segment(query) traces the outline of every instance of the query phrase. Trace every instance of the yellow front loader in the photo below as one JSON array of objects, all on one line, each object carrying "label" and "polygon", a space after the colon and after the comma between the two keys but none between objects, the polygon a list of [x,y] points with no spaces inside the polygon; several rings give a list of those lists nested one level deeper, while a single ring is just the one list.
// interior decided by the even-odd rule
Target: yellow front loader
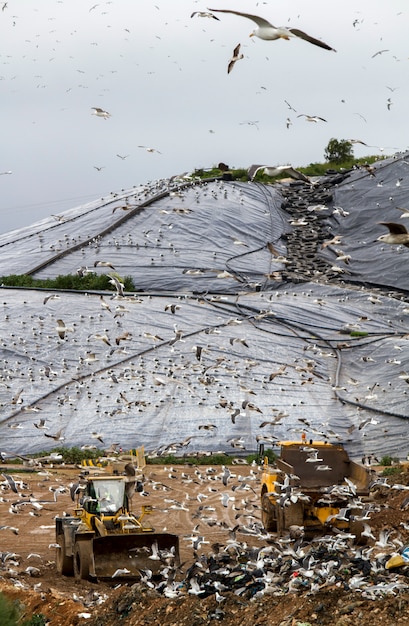
[{"label": "yellow front loader", "polygon": [[353,503],[368,496],[372,472],[361,465],[351,460],[342,445],[310,440],[298,442],[281,442],[281,453],[273,465],[269,465],[266,458],[264,462],[261,480],[261,505],[263,527],[270,532],[276,532],[280,535],[289,530],[290,526],[303,527],[305,535],[325,534],[333,527],[355,534],[359,538],[363,525],[357,518],[362,517],[362,509]]},{"label": "yellow front loader", "polygon": [[56,518],[56,566],[59,573],[65,575],[74,575],[77,580],[90,578],[99,579],[136,579],[140,577],[142,569],[150,569],[155,576],[167,565],[179,565],[179,540],[177,535],[166,533],[156,533],[153,527],[143,524],[143,518],[153,510],[149,505],[142,506],[141,516],[137,517],[130,511],[129,502],[131,496],[130,485],[134,488],[134,483],[125,475],[83,477],[71,492],[75,504],[74,515]]}]

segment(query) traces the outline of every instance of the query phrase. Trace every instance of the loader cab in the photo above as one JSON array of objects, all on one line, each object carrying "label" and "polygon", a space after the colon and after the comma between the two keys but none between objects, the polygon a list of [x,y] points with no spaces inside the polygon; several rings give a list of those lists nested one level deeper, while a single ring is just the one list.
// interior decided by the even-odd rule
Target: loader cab
[{"label": "loader cab", "polygon": [[86,511],[91,514],[95,514],[114,515],[118,510],[127,506],[127,500],[125,492],[125,482],[115,478],[113,479],[105,478],[89,481],[83,500],[83,506]]}]

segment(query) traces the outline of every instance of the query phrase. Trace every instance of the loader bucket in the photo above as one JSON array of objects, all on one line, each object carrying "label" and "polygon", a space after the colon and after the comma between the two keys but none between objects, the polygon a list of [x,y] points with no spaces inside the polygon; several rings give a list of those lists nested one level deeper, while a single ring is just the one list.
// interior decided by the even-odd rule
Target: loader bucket
[{"label": "loader bucket", "polygon": [[150,569],[155,577],[160,571],[167,563],[167,557],[174,555],[169,562],[176,565],[180,565],[179,548],[179,539],[176,534],[144,532],[124,535],[108,535],[104,537],[93,538],[94,575],[100,579],[132,579],[139,578],[141,569]]}]

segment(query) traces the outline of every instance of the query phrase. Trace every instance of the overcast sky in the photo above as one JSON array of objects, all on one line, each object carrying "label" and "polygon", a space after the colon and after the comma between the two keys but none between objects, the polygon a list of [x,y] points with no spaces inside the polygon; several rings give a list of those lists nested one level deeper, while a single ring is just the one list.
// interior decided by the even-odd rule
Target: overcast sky
[{"label": "overcast sky", "polygon": [[[331,45],[337,52],[325,50],[299,39],[267,41],[248,36],[255,26],[250,20],[232,14],[218,14],[219,20],[190,16],[195,11],[204,11],[209,4],[195,0],[113,0],[109,2],[89,0],[0,0],[0,79],[1,103],[0,200],[0,233],[12,230],[118,190],[224,161],[232,167],[247,167],[253,163],[305,165],[322,159],[329,139],[358,139],[375,147],[355,146],[355,156],[390,153],[408,148],[407,119],[409,88],[409,8],[407,0],[345,0],[336,3],[325,0],[277,0],[269,2],[250,0],[209,0],[211,7],[246,11],[266,18],[276,26],[294,26]],[[228,76],[226,67],[238,42],[244,55]],[[108,120],[92,115],[91,107],[100,107],[112,114]],[[309,122],[299,114],[317,115],[328,121]],[[138,145],[156,149],[153,153]]]}]

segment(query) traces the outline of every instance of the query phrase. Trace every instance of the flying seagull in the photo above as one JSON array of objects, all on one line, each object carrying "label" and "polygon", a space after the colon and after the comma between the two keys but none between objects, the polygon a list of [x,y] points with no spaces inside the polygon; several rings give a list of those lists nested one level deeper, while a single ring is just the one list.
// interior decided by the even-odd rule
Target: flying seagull
[{"label": "flying seagull", "polygon": [[110,113],[106,111],[101,108],[97,107],[91,107],[92,112],[93,111],[92,115],[97,115],[95,116],[101,117],[105,119],[107,119],[112,116],[111,115]]},{"label": "flying seagull", "polygon": [[297,179],[302,180],[305,182],[310,182],[310,179],[299,171],[295,169],[290,165],[270,166],[253,164],[248,168],[247,172],[249,180],[254,180],[257,173],[260,169],[263,169],[265,174],[272,177],[277,176],[281,174],[286,174],[291,177]]},{"label": "flying seagull", "polygon": [[54,434],[43,433],[46,437],[54,439],[56,441],[63,441],[64,439],[63,433],[62,435],[63,428],[62,428]]},{"label": "flying seagull", "polygon": [[110,277],[109,283],[113,285],[116,289],[117,293],[118,296],[122,297],[124,296],[124,292],[125,286],[115,275],[109,275]]},{"label": "flying seagull", "polygon": [[94,263],[94,267],[108,267],[114,270],[115,270],[115,268],[112,264],[112,263],[104,261],[95,261]]},{"label": "flying seagull", "polygon": [[384,225],[389,229],[389,233],[381,236],[377,238],[377,241],[393,245],[403,245],[409,248],[409,233],[404,225],[402,224],[387,222],[388,223],[381,222],[380,225]]},{"label": "flying seagull", "polygon": [[233,54],[229,62],[227,71],[229,74],[232,70],[236,62],[244,58],[244,54],[240,53],[240,49],[241,45],[240,43],[233,49]]},{"label": "flying seagull", "polygon": [[381,49],[383,50],[379,50],[372,55],[371,58],[373,58],[386,52],[390,52],[389,51],[388,49]]},{"label": "flying seagull", "polygon": [[394,207],[397,209],[401,211],[402,211],[402,215],[400,217],[401,219],[405,218],[409,218],[409,209],[400,207]]},{"label": "flying seagull", "polygon": [[146,149],[147,152],[153,153],[155,152],[159,154],[163,154],[160,151],[155,148],[149,147],[142,145],[138,145],[139,149],[140,148]]},{"label": "flying seagull", "polygon": [[71,331],[72,333],[74,329],[72,328],[67,327],[62,319],[57,319],[57,321],[56,330],[58,334],[60,339],[65,339],[66,332]]},{"label": "flying seagull", "polygon": [[216,20],[220,21],[218,17],[214,16],[213,14],[209,12],[200,11],[196,11],[191,14],[191,18],[192,18],[196,15],[198,15],[198,17],[207,18],[212,18]]},{"label": "flying seagull", "polygon": [[317,121],[327,122],[327,120],[321,117],[313,115],[304,114],[300,114],[296,116],[299,117],[305,117],[306,121],[311,122],[319,122]]},{"label": "flying seagull", "polygon": [[213,9],[208,9],[211,11],[235,14],[249,19],[253,21],[257,24],[257,28],[249,36],[255,36],[264,40],[275,40],[280,38],[288,40],[293,36],[301,38],[314,45],[318,46],[327,50],[331,50],[336,51],[332,47],[325,43],[310,36],[305,32],[295,28],[276,27],[266,20],[258,16],[237,11]]}]

